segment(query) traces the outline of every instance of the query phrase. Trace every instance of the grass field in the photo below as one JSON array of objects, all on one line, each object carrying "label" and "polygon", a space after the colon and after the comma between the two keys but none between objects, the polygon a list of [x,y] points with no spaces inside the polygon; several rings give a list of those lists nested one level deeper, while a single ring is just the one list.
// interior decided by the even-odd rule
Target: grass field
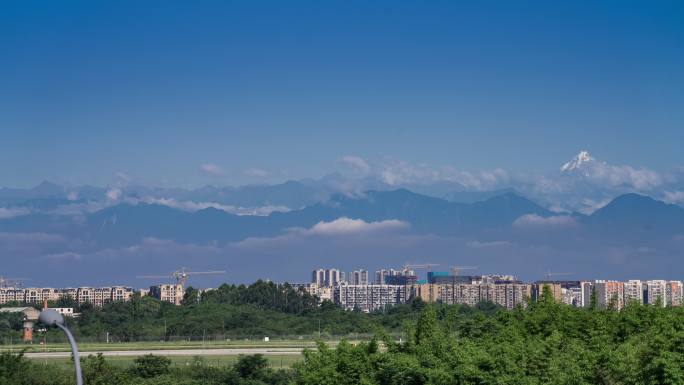
[{"label": "grass field", "polygon": [[[199,359],[204,365],[215,366],[229,366],[236,362],[238,358],[237,354],[229,356],[214,356],[208,357],[186,356],[172,356],[168,358],[172,361],[172,366],[188,366],[193,365]],[[294,363],[302,360],[302,355],[268,355],[267,358],[272,368],[285,368],[289,367]],[[33,362],[49,364],[72,368],[71,358],[35,358]],[[127,367],[133,365],[135,357],[105,357],[106,361],[111,364],[122,367]]]}]

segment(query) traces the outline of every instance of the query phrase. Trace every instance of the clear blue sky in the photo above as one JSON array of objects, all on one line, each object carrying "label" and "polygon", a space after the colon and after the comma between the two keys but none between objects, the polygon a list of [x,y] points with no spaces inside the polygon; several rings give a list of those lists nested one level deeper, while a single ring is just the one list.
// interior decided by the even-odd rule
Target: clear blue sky
[{"label": "clear blue sky", "polygon": [[109,184],[115,171],[123,171],[141,182],[191,186],[212,182],[198,171],[200,163],[213,163],[225,168],[236,184],[253,181],[239,171],[254,167],[268,170],[284,178],[317,177],[333,169],[337,158],[351,153],[371,160],[390,158],[472,170],[501,168],[540,171],[554,169],[584,147],[613,163],[659,168],[684,166],[684,2],[678,1],[467,1],[347,1],[275,2],[253,1],[88,1],[4,2],[0,14],[0,180],[4,186],[28,186],[45,179],[75,183]]}]

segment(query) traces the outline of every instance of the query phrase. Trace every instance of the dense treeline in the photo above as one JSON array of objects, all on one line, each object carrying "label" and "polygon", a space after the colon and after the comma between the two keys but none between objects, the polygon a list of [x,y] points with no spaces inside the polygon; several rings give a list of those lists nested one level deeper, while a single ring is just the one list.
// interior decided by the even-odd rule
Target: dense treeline
[{"label": "dense treeline", "polygon": [[[578,309],[554,303],[548,292],[540,302],[532,304],[528,308],[497,312],[493,317],[481,316],[462,319],[447,307],[427,307],[414,327],[407,331],[407,340],[401,344],[379,334],[379,339],[355,346],[343,343],[333,350],[321,345],[317,352],[306,352],[304,363],[296,368],[295,383],[300,385],[317,384],[376,384],[380,385],[409,384],[564,384],[570,385],[595,384],[684,384],[684,309],[632,304],[620,312],[593,308]],[[377,341],[382,341],[386,349],[380,349]]]}]

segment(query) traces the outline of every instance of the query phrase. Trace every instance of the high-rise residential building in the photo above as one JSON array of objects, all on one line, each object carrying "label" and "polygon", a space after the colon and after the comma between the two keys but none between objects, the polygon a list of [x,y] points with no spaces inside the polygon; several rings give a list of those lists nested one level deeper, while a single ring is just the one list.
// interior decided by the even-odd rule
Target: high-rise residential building
[{"label": "high-rise residential building", "polygon": [[645,282],[644,287],[644,295],[645,303],[653,305],[659,304],[662,306],[667,306],[667,300],[666,296],[667,288],[667,281],[663,280],[650,280]]},{"label": "high-rise residential building", "polygon": [[334,268],[330,269],[324,269],[320,268],[312,271],[312,277],[311,282],[316,284],[320,287],[330,287],[335,286],[339,284],[344,281],[343,274],[339,270]]},{"label": "high-rise residential building", "polygon": [[580,281],[581,302],[581,307],[589,307],[591,304],[591,299],[592,295],[595,291],[594,283],[590,281]]},{"label": "high-rise residential building", "polygon": [[668,306],[682,306],[682,301],[684,301],[684,288],[682,285],[682,281],[667,281],[667,289],[665,295],[666,300]]},{"label": "high-rise residential building", "polygon": [[594,290],[596,291],[597,301],[597,305],[602,308],[612,308],[616,310],[621,310],[624,306],[624,285],[622,282],[605,280],[596,280],[593,284]]},{"label": "high-rise residential building", "polygon": [[399,270],[395,269],[380,269],[375,271],[374,280],[374,284],[414,284],[417,279],[416,275],[414,270],[407,268]]},{"label": "high-rise residential building", "polygon": [[342,284],[334,287],[334,301],[346,310],[358,309],[365,312],[383,309],[389,305],[394,305],[406,302],[406,293],[403,286],[395,285],[356,285]]},{"label": "high-rise residential building", "polygon": [[325,270],[320,268],[318,269],[313,270],[312,274],[311,283],[315,283],[318,286],[323,286],[325,283]]},{"label": "high-rise residential building", "polygon": [[374,279],[374,283],[377,284],[385,284],[386,282],[385,277],[394,275],[395,270],[391,269],[380,269],[375,271]]},{"label": "high-rise residential building", "polygon": [[342,281],[342,276],[341,272],[337,269],[332,268],[334,269],[330,269],[326,270],[325,279],[325,286],[330,287],[336,286],[340,284]]},{"label": "high-rise residential building", "polygon": [[624,283],[624,300],[625,304],[632,302],[643,304],[644,302],[644,286],[641,280],[629,280]]},{"label": "high-rise residential building", "polygon": [[528,300],[531,296],[531,285],[517,282],[515,283],[460,283],[444,284],[434,285],[439,287],[437,294],[440,301],[446,304],[464,304],[472,306],[484,301],[490,301],[504,307],[511,309],[519,305],[526,306]]},{"label": "high-rise residential building", "polygon": [[365,285],[369,284],[368,279],[368,272],[367,270],[359,269],[361,270],[357,270],[350,272],[346,280],[348,284],[353,285]]}]

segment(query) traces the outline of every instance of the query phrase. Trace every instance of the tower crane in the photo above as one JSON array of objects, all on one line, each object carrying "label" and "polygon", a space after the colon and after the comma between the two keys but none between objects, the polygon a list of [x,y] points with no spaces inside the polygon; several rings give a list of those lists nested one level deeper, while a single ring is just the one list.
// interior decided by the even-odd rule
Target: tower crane
[{"label": "tower crane", "polygon": [[476,266],[450,266],[450,270],[453,274],[454,276],[458,276],[461,270],[475,270],[479,268]]},{"label": "tower crane", "polygon": [[412,269],[427,269],[427,271],[432,271],[432,267],[439,266],[439,264],[433,263],[416,264],[412,264],[406,263],[403,267],[404,271]]},{"label": "tower crane", "polygon": [[549,272],[547,271],[544,275],[547,281],[551,280],[551,277],[560,276],[568,276],[573,274],[574,273],[564,272]]},{"label": "tower crane", "polygon": [[184,267],[180,268],[180,269],[168,274],[162,275],[146,275],[136,276],[136,278],[145,279],[163,279],[172,278],[176,279],[177,284],[184,286],[188,279],[190,275],[218,275],[227,273],[223,270],[203,271],[189,271]]},{"label": "tower crane", "polygon": [[7,278],[0,276],[0,288],[19,288],[23,286],[23,282],[25,281],[29,281],[32,279],[26,278]]}]

